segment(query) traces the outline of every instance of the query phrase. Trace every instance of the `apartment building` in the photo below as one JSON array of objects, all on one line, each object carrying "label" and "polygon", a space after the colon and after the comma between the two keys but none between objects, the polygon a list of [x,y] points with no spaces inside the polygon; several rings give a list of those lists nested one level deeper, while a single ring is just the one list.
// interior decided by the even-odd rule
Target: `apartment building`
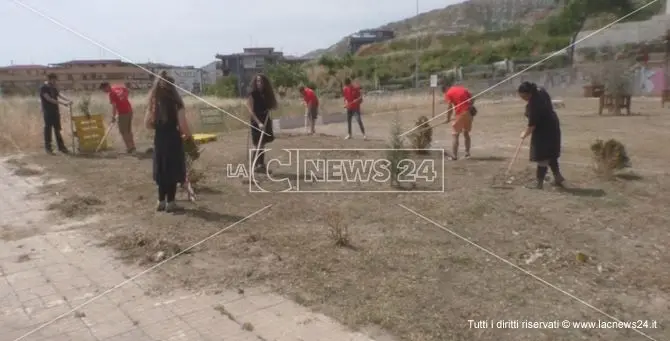
[{"label": "apartment building", "polygon": [[180,87],[192,93],[201,93],[203,86],[203,74],[201,69],[190,66],[176,66],[159,63],[149,63],[136,65],[118,60],[73,60],[68,62],[45,65],[12,65],[0,68],[0,93],[9,95],[13,94],[22,95],[35,93],[48,74],[53,73],[57,75],[59,88],[68,91],[96,91],[102,82],[117,83],[125,84],[129,89],[138,91],[147,90],[152,86],[155,75],[164,70],[175,79],[175,83]]},{"label": "apartment building", "polygon": [[40,85],[45,79],[48,68],[46,65],[11,65],[4,67],[0,67],[0,94],[4,95],[23,94],[32,93],[36,92]]},{"label": "apartment building", "polygon": [[152,75],[136,65],[118,60],[73,60],[67,62],[50,65],[49,73],[55,73],[58,77],[58,81],[59,87],[65,90],[82,91],[90,91],[97,90],[101,82],[122,83],[126,85],[129,89],[138,90],[145,90],[151,88],[153,77]]},{"label": "apartment building", "polygon": [[221,61],[213,61],[202,67],[203,87],[210,85],[214,85],[219,78],[223,76],[223,72],[221,68]]},{"label": "apartment building", "polygon": [[175,80],[175,84],[179,89],[183,94],[185,91],[196,94],[202,93],[203,87],[203,70],[199,68],[195,68],[194,66],[177,66],[160,63],[149,63],[141,65],[150,70],[155,74],[159,74],[164,71]]},{"label": "apartment building", "polygon": [[118,60],[74,60],[68,62],[46,65],[12,65],[0,68],[0,87],[3,94],[28,94],[36,92],[41,83],[45,81],[47,74],[54,73],[58,78],[59,89],[70,91],[92,91],[97,90],[101,82],[122,83],[134,90],[148,89],[152,84],[153,76],[135,65]]}]

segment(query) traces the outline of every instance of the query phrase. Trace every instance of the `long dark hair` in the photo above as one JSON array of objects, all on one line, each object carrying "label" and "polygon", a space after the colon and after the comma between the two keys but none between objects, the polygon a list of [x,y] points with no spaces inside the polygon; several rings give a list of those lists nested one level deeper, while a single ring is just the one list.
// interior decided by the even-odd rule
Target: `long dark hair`
[{"label": "long dark hair", "polygon": [[[268,110],[272,110],[276,109],[278,104],[271,82],[267,76],[263,74],[259,73],[253,79],[251,83],[251,92],[259,92],[265,102],[266,106]],[[259,77],[263,83],[262,88],[259,89],[256,81]]]},{"label": "long dark hair", "polygon": [[168,76],[166,71],[162,71],[156,79],[150,92],[149,101],[150,108],[155,120],[162,123],[166,122],[169,108],[166,106],[174,105],[178,108],[183,108],[184,106],[183,101],[176,88],[174,78]]},{"label": "long dark hair", "polygon": [[537,85],[535,83],[527,81],[523,81],[518,88],[518,92],[524,94],[534,95],[538,93],[539,90]]}]

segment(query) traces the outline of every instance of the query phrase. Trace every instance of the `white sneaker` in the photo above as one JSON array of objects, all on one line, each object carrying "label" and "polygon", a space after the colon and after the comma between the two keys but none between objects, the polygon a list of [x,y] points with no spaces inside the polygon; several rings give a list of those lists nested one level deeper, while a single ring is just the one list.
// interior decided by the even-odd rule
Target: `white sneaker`
[{"label": "white sneaker", "polygon": [[363,137],[363,140],[367,141],[367,137],[365,134]]},{"label": "white sneaker", "polygon": [[352,136],[348,135],[343,139],[347,140],[351,138],[351,137]]}]

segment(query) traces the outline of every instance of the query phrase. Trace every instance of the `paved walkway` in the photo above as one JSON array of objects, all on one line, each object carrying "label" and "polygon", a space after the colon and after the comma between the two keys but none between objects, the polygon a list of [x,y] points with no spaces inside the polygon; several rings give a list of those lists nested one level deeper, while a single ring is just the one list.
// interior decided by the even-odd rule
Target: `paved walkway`
[{"label": "paved walkway", "polygon": [[[244,289],[244,293],[224,292],[213,295],[183,291],[160,297],[146,296],[153,277],[148,274],[124,285],[118,286],[143,270],[121,265],[110,251],[96,246],[81,230],[97,222],[93,219],[86,221],[53,223],[45,211],[46,201],[40,199],[39,188],[46,181],[38,176],[17,176],[4,160],[0,159],[0,190],[2,202],[0,206],[0,313],[0,341],[26,340],[75,341],[155,341],[180,340],[271,341],[275,340],[290,341],[306,340],[371,341],[367,336],[348,331],[329,318],[319,314],[315,314],[291,301],[259,289]],[[44,323],[50,323],[38,330]]]}]

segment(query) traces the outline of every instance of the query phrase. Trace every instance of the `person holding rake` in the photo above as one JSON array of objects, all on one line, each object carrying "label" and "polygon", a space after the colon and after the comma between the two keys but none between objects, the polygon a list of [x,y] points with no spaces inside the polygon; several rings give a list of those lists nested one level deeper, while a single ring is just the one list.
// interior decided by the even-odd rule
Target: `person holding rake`
[{"label": "person holding rake", "polygon": [[300,86],[299,91],[303,97],[304,102],[306,109],[305,115],[307,119],[307,123],[309,126],[308,131],[310,135],[315,134],[315,124],[318,114],[319,101],[313,89],[304,86]]},{"label": "person holding rake", "polygon": [[253,171],[256,173],[266,173],[267,169],[265,164],[264,151],[265,145],[273,141],[274,139],[272,121],[270,117],[270,111],[277,109],[277,100],[270,80],[264,74],[257,74],[254,78],[251,87],[251,91],[246,103],[250,116],[252,142],[254,146],[252,164]]},{"label": "person holding rake", "polygon": [[542,189],[549,166],[554,176],[554,186],[562,187],[565,180],[560,172],[558,160],[561,150],[561,134],[559,118],[554,110],[550,95],[542,88],[538,88],[536,84],[529,82],[523,82],[518,89],[518,93],[521,98],[527,102],[525,114],[528,120],[527,128],[521,133],[520,137],[522,141],[531,135],[530,148],[530,161],[537,163],[536,174],[536,183],[526,187],[536,189]]},{"label": "person holding rake", "polygon": [[350,139],[352,135],[352,118],[356,118],[357,121],[364,140],[367,140],[364,125],[361,118],[361,104],[363,99],[360,86],[356,84],[353,84],[350,78],[346,78],[344,82],[344,86],[342,93],[345,102],[344,107],[347,113],[347,125],[348,133],[345,139]]},{"label": "person holding rake", "polygon": [[157,211],[173,212],[178,210],[175,200],[178,184],[184,182],[187,176],[183,138],[192,139],[185,113],[184,103],[174,84],[174,79],[168,76],[166,72],[162,72],[154,84],[149,96],[149,103],[145,119],[145,126],[149,129],[154,129],[153,177],[158,187],[158,202]]}]

